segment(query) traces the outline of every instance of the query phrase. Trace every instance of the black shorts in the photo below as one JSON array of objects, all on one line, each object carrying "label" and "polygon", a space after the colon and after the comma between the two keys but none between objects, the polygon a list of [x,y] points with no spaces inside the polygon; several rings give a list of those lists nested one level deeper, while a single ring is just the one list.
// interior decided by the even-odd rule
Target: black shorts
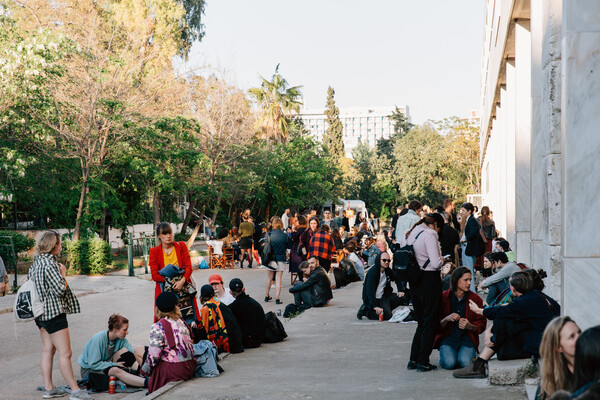
[{"label": "black shorts", "polygon": [[245,238],[241,238],[238,243],[240,248],[243,249],[251,249],[253,244],[253,242],[252,237],[243,237]]},{"label": "black shorts", "polygon": [[67,314],[63,313],[47,321],[40,321],[36,318],[35,322],[39,329],[43,328],[49,333],[47,334],[52,334],[62,330],[68,328],[68,324],[66,315]]}]

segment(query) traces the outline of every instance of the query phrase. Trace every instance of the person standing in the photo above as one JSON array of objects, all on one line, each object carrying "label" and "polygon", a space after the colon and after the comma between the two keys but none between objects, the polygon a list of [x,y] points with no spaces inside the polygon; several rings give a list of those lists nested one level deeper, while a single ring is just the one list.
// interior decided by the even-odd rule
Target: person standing
[{"label": "person standing", "polygon": [[0,297],[2,297],[6,295],[8,290],[7,291],[8,283],[8,278],[7,271],[6,271],[4,263],[1,257],[0,258]]},{"label": "person standing", "polygon": [[45,398],[60,397],[66,394],[63,390],[55,387],[53,383],[52,373],[54,354],[57,353],[61,374],[72,391],[70,399],[94,399],[85,391],[80,389],[74,377],[71,361],[72,354],[69,329],[66,315],[80,312],[79,302],[72,292],[66,280],[66,267],[62,264],[57,262],[57,257],[62,251],[60,235],[54,231],[47,231],[42,233],[36,249],[37,253],[28,273],[28,279],[33,280],[40,300],[43,304],[43,314],[34,320],[39,329],[42,345],[42,357],[40,363],[45,389],[43,396]]},{"label": "person standing", "polygon": [[[466,221],[461,239],[462,253],[462,259],[463,265],[469,269],[474,278],[474,270],[475,262],[477,257],[484,254],[485,246],[481,234],[481,228],[477,219],[473,216],[474,210],[473,204],[467,202],[463,204],[460,210],[461,220]],[[470,290],[474,292],[475,290],[475,280],[472,278]]]},{"label": "person standing", "polygon": [[451,199],[446,199],[443,204],[444,211],[448,213],[450,216],[450,224],[453,226],[455,230],[459,232],[461,231],[461,227],[457,217],[457,215],[455,211],[455,204],[453,200]]},{"label": "person standing", "polygon": [[399,242],[405,237],[405,233],[411,229],[420,219],[419,215],[423,207],[422,203],[417,200],[412,200],[408,206],[408,212],[398,218],[395,229],[395,233],[396,241]]},{"label": "person standing", "polygon": [[321,266],[328,272],[330,271],[332,257],[336,250],[335,244],[331,236],[328,231],[330,226],[326,225],[322,225],[319,231],[315,233],[311,239],[308,253],[308,257],[315,256],[317,257]]},{"label": "person standing", "polygon": [[302,252],[300,239],[302,235],[307,228],[307,223],[306,219],[303,215],[299,215],[297,220],[298,224],[293,226],[293,230],[290,235],[291,241],[291,248],[290,257],[289,272],[292,273],[300,274],[301,272],[299,267],[302,262],[306,260],[306,256]]},{"label": "person standing", "polygon": [[253,242],[253,237],[255,233],[255,227],[253,222],[253,218],[249,215],[244,214],[243,218],[243,222],[240,223],[239,229],[240,239],[238,243],[241,251],[240,268],[243,269],[244,260],[247,256],[249,264],[247,268],[252,268],[252,262],[253,256],[252,251],[254,240]]},{"label": "person standing", "polygon": [[265,298],[265,302],[271,301],[270,290],[273,279],[275,279],[276,293],[276,304],[282,304],[280,298],[282,283],[282,278],[283,272],[286,268],[288,263],[287,258],[287,249],[291,247],[291,242],[289,236],[282,231],[283,225],[281,219],[274,217],[272,221],[272,230],[267,236],[266,240],[270,240],[272,255],[272,259],[267,267],[266,291]]},{"label": "person standing", "polygon": [[325,225],[329,226],[332,230],[338,230],[339,228],[338,224],[336,223],[335,219],[332,218],[331,213],[329,210],[325,210],[323,214],[323,220],[321,221],[321,225]]},{"label": "person standing", "polygon": [[290,226],[289,224],[290,216],[290,209],[288,208],[287,207],[281,217],[281,220],[283,225],[283,229],[284,233]]}]

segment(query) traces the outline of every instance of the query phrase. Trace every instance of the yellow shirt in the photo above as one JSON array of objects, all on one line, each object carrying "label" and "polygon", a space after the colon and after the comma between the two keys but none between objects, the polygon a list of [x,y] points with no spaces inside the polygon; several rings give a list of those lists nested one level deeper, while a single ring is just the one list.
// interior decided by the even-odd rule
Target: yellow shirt
[{"label": "yellow shirt", "polygon": [[174,246],[170,254],[168,254],[163,250],[164,266],[171,264],[176,266],[180,266],[179,265],[176,252]]}]

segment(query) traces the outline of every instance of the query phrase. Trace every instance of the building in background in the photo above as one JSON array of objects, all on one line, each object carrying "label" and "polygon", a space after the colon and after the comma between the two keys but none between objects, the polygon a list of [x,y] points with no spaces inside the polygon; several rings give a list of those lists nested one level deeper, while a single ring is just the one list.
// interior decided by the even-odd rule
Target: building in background
[{"label": "building in background", "polygon": [[482,68],[481,97],[481,138],[482,204],[490,206],[494,214],[496,226],[509,241],[518,261],[547,272],[547,293],[558,300],[562,307],[562,314],[571,316],[583,328],[600,324],[600,317],[595,306],[600,305],[600,254],[596,240],[598,227],[596,215],[600,197],[600,133],[600,114],[597,109],[600,102],[600,17],[600,2],[596,0],[487,0]]},{"label": "building in background", "polygon": [[[343,125],[345,150],[347,157],[351,157],[352,149],[360,143],[362,143],[374,148],[378,139],[389,138],[393,133],[393,123],[389,117],[393,112],[396,107],[375,107],[373,108],[340,108],[340,119]],[[316,140],[322,141],[327,128],[325,109],[307,109],[301,111],[300,115],[306,128]],[[410,122],[409,108],[406,105],[398,108]]]}]

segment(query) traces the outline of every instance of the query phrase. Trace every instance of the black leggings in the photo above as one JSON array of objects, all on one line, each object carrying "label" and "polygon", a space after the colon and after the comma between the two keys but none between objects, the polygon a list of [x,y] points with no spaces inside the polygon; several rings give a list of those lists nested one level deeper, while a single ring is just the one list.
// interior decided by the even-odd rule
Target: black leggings
[{"label": "black leggings", "polygon": [[420,283],[411,288],[411,296],[415,314],[415,318],[418,324],[412,343],[411,348],[410,360],[417,363],[425,365],[429,363],[429,358],[432,351],[436,331],[439,321],[439,315],[441,300],[441,279],[439,271],[424,271],[423,275]]}]

